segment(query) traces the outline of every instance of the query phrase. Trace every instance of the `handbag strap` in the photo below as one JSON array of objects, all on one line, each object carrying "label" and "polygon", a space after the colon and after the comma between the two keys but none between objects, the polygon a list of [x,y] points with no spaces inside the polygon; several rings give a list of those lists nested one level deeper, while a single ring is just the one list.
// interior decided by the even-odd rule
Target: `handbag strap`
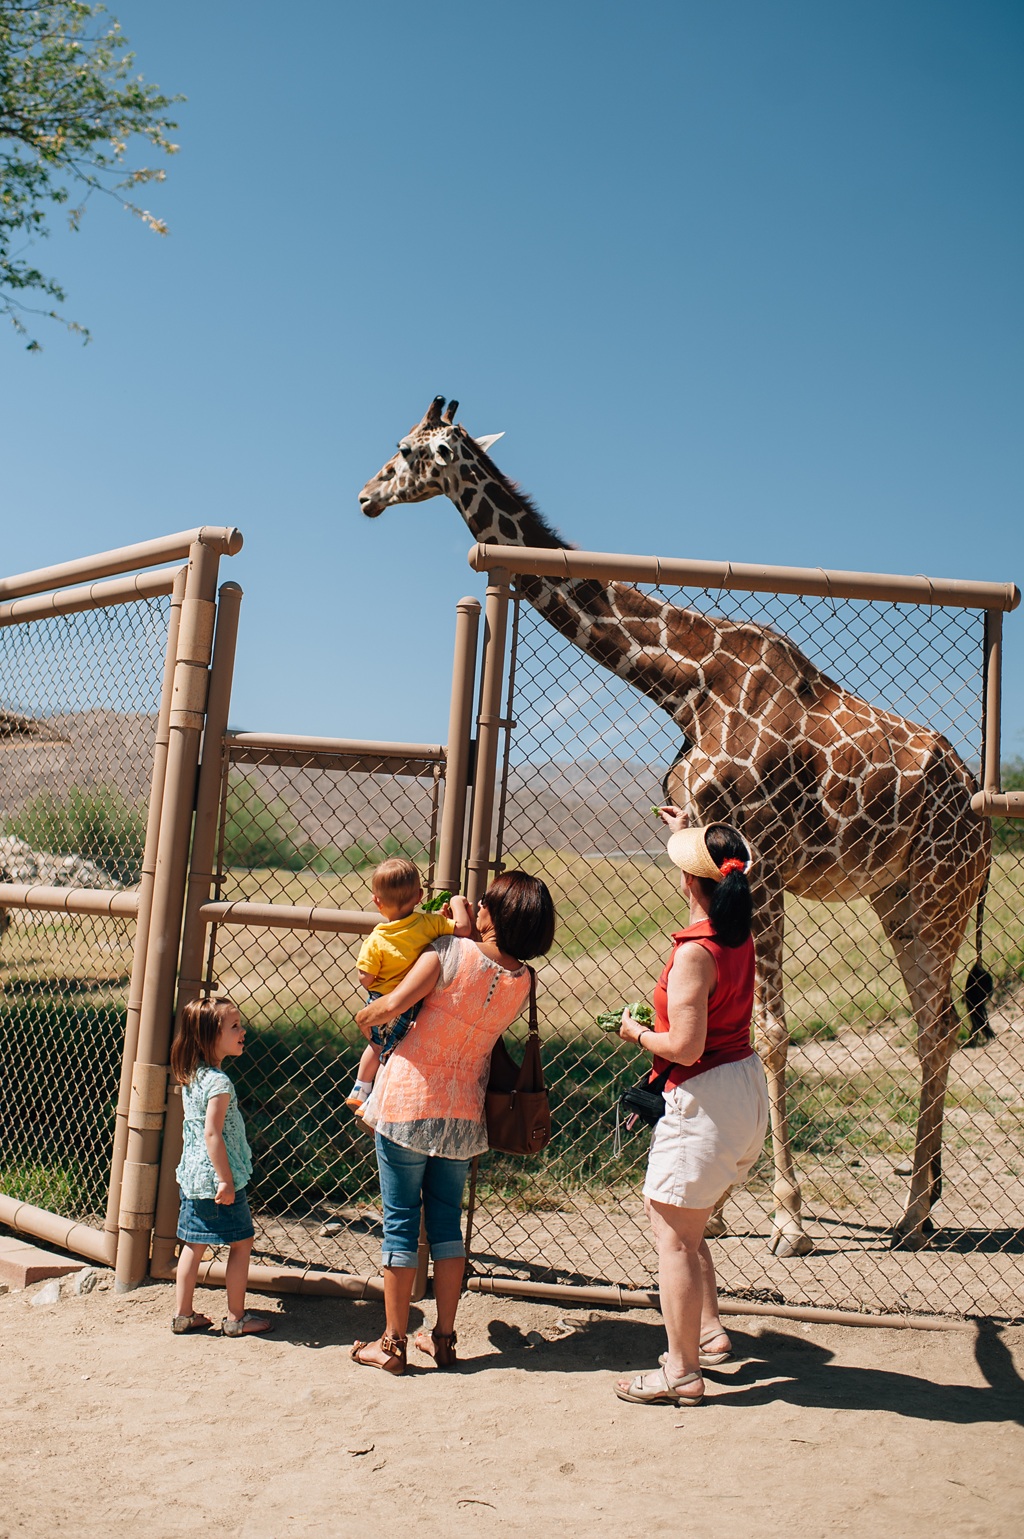
[{"label": "handbag strap", "polygon": [[527,969],[530,976],[529,1019],[529,1037],[539,1037],[539,1030],[537,1008],[536,985],[536,971],[528,965]]}]

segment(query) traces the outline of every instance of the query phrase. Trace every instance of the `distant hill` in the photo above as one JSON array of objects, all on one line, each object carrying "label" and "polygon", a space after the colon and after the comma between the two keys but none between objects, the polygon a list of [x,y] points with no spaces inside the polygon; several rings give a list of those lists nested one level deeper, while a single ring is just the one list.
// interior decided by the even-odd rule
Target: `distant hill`
[{"label": "distant hill", "polygon": [[[516,765],[509,773],[505,849],[544,847],[592,854],[642,850],[656,852],[663,847],[649,808],[660,800],[663,768],[612,758]],[[155,716],[100,710],[44,718],[46,738],[0,741],[0,818],[12,817],[42,792],[63,799],[72,786],[109,785],[133,803],[148,796],[155,729]],[[242,766],[239,771],[264,797],[279,796],[288,804],[305,837],[316,844],[344,848],[362,838],[378,842],[392,832],[425,842],[429,828],[431,788],[429,780],[393,779],[301,769]]]}]

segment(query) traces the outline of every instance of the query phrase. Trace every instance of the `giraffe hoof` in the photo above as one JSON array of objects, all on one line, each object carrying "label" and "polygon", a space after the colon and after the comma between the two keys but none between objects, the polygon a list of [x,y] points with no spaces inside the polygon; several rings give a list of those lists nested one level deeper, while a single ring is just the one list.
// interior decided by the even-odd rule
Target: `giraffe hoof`
[{"label": "giraffe hoof", "polygon": [[904,1235],[896,1231],[891,1238],[889,1249],[894,1250],[910,1251],[912,1252],[930,1248],[930,1242],[926,1235],[920,1230],[916,1230]]},{"label": "giraffe hoof", "polygon": [[792,1258],[813,1253],[814,1248],[812,1240],[802,1232],[791,1234],[776,1232],[769,1240],[769,1251],[779,1259],[785,1259]]}]

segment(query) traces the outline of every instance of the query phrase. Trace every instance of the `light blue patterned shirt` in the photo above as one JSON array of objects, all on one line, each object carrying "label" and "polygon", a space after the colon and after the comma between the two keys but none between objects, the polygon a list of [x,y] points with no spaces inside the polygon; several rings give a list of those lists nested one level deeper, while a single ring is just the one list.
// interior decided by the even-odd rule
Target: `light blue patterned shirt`
[{"label": "light blue patterned shirt", "polygon": [[217,1195],[218,1179],[207,1150],[205,1139],[205,1121],[208,1102],[214,1095],[229,1094],[229,1102],[223,1125],[223,1134],[230,1169],[237,1193],[245,1188],[252,1171],[252,1159],[234,1085],[225,1073],[201,1063],[191,1082],[181,1087],[184,1110],[183,1153],[176,1171],[176,1178],[184,1196],[194,1199],[213,1199]]}]

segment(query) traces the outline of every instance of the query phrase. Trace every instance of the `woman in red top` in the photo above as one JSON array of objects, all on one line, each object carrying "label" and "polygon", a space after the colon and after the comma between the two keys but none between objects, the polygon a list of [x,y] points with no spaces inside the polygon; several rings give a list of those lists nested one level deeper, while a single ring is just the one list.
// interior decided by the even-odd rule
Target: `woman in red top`
[{"label": "woman in red top", "polygon": [[718,823],[703,829],[684,827],[685,816],[669,805],[661,813],[671,831],[668,855],[682,870],[681,890],[689,899],[689,926],[673,935],[674,949],[654,992],[655,1027],[646,1029],[624,1011],[619,1037],[655,1054],[652,1079],[666,1069],[665,1113],[654,1129],[643,1193],[658,1250],[660,1299],[669,1345],[658,1370],[617,1383],[618,1397],[640,1403],[699,1404],[705,1392],[700,1368],[725,1361],[732,1347],[719,1319],[715,1272],[703,1229],[714,1206],[727,1189],[744,1181],[763,1146],[768,1120],[768,1093],[763,1067],[749,1040],[754,990],[754,950],[751,935],[752,902],[747,877],[752,852],[735,829]]}]

